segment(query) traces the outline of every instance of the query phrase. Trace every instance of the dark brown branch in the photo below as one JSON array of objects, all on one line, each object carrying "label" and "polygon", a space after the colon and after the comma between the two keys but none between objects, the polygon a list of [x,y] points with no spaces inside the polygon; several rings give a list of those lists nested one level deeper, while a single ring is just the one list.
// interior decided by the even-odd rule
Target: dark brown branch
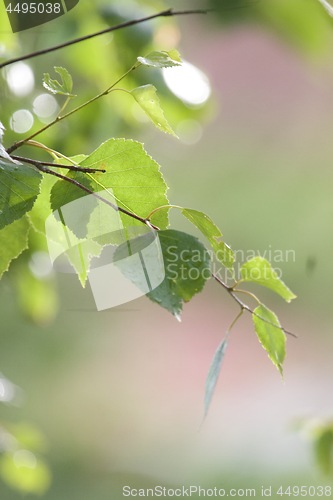
[{"label": "dark brown branch", "polygon": [[56,51],[61,49],[84,41],[104,34],[145,22],[161,17],[165,17],[196,14],[205,14],[209,12],[209,10],[197,9],[192,10],[174,11],[172,8],[164,11],[145,17],[121,23],[117,25],[109,27],[103,30],[65,42],[61,44],[37,51],[15,58],[6,61],[0,65],[0,69],[1,69],[16,62],[22,61],[33,58]]},{"label": "dark brown branch", "polygon": [[92,195],[101,201],[105,203],[116,211],[123,213],[128,216],[143,223],[156,230],[160,229],[145,219],[127,210],[112,203],[93,191],[74,179],[72,179],[55,171],[51,170],[45,166],[41,165],[40,162],[30,159],[25,159],[21,158],[21,161],[32,165],[36,167],[40,171],[57,177],[60,179],[68,182],[86,192]]},{"label": "dark brown branch", "polygon": [[[216,274],[212,273],[212,277],[223,287],[236,302],[239,306],[240,306],[241,310],[245,310],[249,312],[263,321],[277,328],[278,328],[276,325],[266,319],[262,317],[256,313],[236,295],[234,289],[225,284],[222,279],[217,276]],[[284,333],[293,337],[298,338],[296,337],[298,336],[293,333],[286,330],[285,328],[281,327],[281,329]]]},{"label": "dark brown branch", "polygon": [[37,167],[37,164],[41,166],[47,166],[65,169],[73,171],[81,172],[86,173],[93,173],[100,172],[104,173],[107,171],[104,169],[99,169],[89,168],[72,165],[68,165],[58,164],[50,162],[39,161],[19,156],[11,155],[11,158],[20,162],[25,163],[31,164]]}]

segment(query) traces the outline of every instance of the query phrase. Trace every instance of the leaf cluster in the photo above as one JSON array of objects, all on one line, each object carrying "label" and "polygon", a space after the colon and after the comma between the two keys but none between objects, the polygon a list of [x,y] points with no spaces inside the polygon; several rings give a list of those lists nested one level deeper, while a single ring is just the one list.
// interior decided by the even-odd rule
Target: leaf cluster
[{"label": "leaf cluster", "polygon": [[[159,242],[165,275],[159,285],[148,289],[147,297],[171,313],[180,321],[184,304],[201,292],[209,279],[214,278],[240,306],[240,313],[232,323],[215,354],[207,380],[205,399],[205,413],[207,413],[217,381],[231,330],[244,310],[251,313],[255,331],[261,344],[282,376],[285,356],[286,333],[275,314],[254,294],[241,288],[242,283],[252,283],[269,288],[288,302],[296,297],[282,281],[266,259],[256,257],[242,264],[239,279],[234,275],[235,254],[225,240],[221,231],[208,215],[194,209],[170,205],[167,196],[167,186],[159,166],[148,154],[141,143],[130,140],[110,138],[90,154],[70,157],[34,140],[38,135],[115,91],[124,92],[133,98],[157,128],[171,135],[175,135],[163,112],[155,86],[148,84],[127,90],[118,85],[140,67],[161,69],[180,66],[181,59],[177,50],[150,53],[145,56],[140,56],[128,70],[106,89],[70,110],[66,109],[74,98],[72,76],[64,67],[54,67],[60,79],[52,78],[49,73],[44,74],[43,86],[53,94],[65,98],[59,114],[45,126],[6,149],[2,144],[3,128],[1,124],[0,159],[0,221],[1,275],[6,272],[13,261],[26,250],[34,237],[44,238],[49,247],[56,245],[67,258],[83,286],[87,283],[93,260],[101,256],[107,247],[116,247],[115,260],[124,276],[135,285],[140,286],[140,277],[135,267],[121,258],[125,248],[130,246],[132,254],[141,253],[142,236],[130,237],[133,227],[145,227],[156,234]],[[199,231],[209,247],[195,236],[170,228],[168,214],[171,209],[177,209]],[[24,145],[41,149],[52,157],[52,162],[41,161],[16,155],[15,151]],[[234,277],[232,285],[227,283],[212,271],[214,259]],[[258,303],[254,310],[240,299],[240,295],[248,295]],[[72,209],[77,202],[83,202],[84,210]],[[120,237],[115,228],[124,231],[127,237]]]}]

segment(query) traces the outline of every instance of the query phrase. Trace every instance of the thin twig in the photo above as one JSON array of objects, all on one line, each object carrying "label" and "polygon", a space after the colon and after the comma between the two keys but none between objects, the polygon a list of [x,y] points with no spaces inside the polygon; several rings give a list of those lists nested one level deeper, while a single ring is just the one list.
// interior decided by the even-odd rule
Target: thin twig
[{"label": "thin twig", "polygon": [[55,119],[27,137],[16,142],[6,150],[9,155],[15,150],[22,146],[34,138],[47,130],[51,127],[72,115],[82,109],[96,101],[102,97],[108,95],[118,83],[128,75],[131,71],[135,70],[139,65],[135,64],[111,85],[107,89],[85,102],[63,115],[61,116],[58,115]]},{"label": "thin twig", "polygon": [[[57,165],[17,156],[13,156],[12,158],[25,163],[35,166],[40,171],[55,176],[60,179],[66,181],[92,195],[112,208],[116,211],[118,211],[145,224],[150,228],[158,231],[160,229],[150,222],[149,218],[143,218],[127,210],[112,203],[74,179],[68,177],[59,173],[49,169],[46,165],[57,166]],[[287,330],[281,326],[280,327],[264,318],[259,315],[239,298],[236,294],[238,292],[234,288],[229,286],[219,277],[216,274],[212,273],[212,277],[223,287],[239,306],[241,310],[229,329],[230,330],[234,324],[239,318],[244,310],[245,310],[270,325],[276,328],[280,328],[284,333],[297,339],[297,335]]]},{"label": "thin twig", "polygon": [[207,14],[210,10],[199,9],[178,11],[174,11],[172,8],[164,11],[145,17],[121,23],[117,25],[109,27],[103,30],[87,35],[44,49],[37,51],[15,58],[6,61],[0,65],[0,69],[1,69],[16,62],[22,61],[33,58],[56,51],[61,49],[81,42],[101,35],[142,23],[161,17],[165,17],[196,14]]},{"label": "thin twig", "polygon": [[58,164],[50,162],[39,161],[19,156],[12,155],[11,158],[12,158],[23,163],[31,164],[37,167],[37,163],[41,166],[47,166],[65,169],[73,171],[81,172],[86,173],[93,173],[100,172],[104,173],[107,171],[104,169],[98,169],[82,167],[74,165],[68,165]]},{"label": "thin twig", "polygon": [[225,283],[224,283],[222,279],[217,276],[216,274],[212,273],[212,277],[222,286],[237,303],[240,306],[241,310],[245,310],[257,317],[268,324],[275,327],[276,328],[280,328],[284,333],[293,337],[297,338],[297,335],[287,330],[281,326],[282,327],[279,327],[271,322],[264,318],[259,315],[240,299],[237,296],[234,291],[232,287],[230,287]]},{"label": "thin twig", "polygon": [[249,291],[236,288],[233,287],[233,291],[236,293],[241,293],[249,296],[254,299],[257,303],[261,304],[260,300],[256,296],[256,295]]},{"label": "thin twig", "polygon": [[72,179],[64,175],[54,171],[40,164],[40,162],[30,159],[26,159],[29,161],[25,161],[25,159],[22,159],[23,162],[28,163],[36,167],[40,171],[57,177],[62,180],[66,181],[88,193],[92,195],[96,198],[105,203],[115,210],[120,212],[132,218],[141,222],[151,228],[155,230],[159,230],[158,227],[150,223],[148,224],[149,221],[140,216],[114,204],[93,191],[74,179]]}]

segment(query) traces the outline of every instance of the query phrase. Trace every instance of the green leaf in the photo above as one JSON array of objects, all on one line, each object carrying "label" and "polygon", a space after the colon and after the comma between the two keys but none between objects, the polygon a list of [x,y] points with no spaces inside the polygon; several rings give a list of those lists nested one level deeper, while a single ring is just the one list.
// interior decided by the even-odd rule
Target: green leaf
[{"label": "green leaf", "polygon": [[211,245],[215,253],[218,260],[225,266],[231,268],[235,260],[234,253],[230,247],[222,241],[222,234],[218,227],[214,223],[207,215],[202,212],[195,210],[185,208],[182,209],[182,213],[192,224],[198,228],[203,235],[207,238]]},{"label": "green leaf", "polygon": [[[63,225],[59,216],[61,213],[61,205],[56,211],[56,218],[53,214],[50,199],[52,189],[57,182],[56,178],[49,175],[44,177],[41,184],[41,192],[36,201],[32,209],[27,215],[34,229],[39,233],[46,235],[49,245],[55,242],[64,248],[64,252],[78,276],[82,286],[85,286],[89,271],[91,258],[100,254],[102,248],[96,242],[89,240],[79,238],[75,231],[77,224],[71,229],[71,220],[66,220],[67,225]],[[59,189],[59,196],[62,196],[63,205],[72,201],[71,196],[71,191],[67,197],[66,189],[69,184],[60,182]],[[36,291],[35,296],[40,292],[43,286],[36,283],[34,290]],[[46,234],[45,225],[47,219],[50,228]],[[34,303],[37,309],[41,302],[37,300]],[[26,282],[28,283],[30,278],[27,277]],[[47,307],[45,310],[45,316],[48,309]],[[79,194],[84,193],[81,189]],[[86,222],[90,221],[88,216]],[[70,248],[67,246],[70,241]],[[33,308],[29,305],[32,312]],[[51,308],[51,299],[49,303]],[[31,296],[32,301],[34,296]]]},{"label": "green leaf", "polygon": [[51,481],[51,474],[48,467],[43,461],[39,459],[31,452],[27,450],[18,450],[12,453],[7,453],[2,456],[0,460],[0,474],[5,482],[11,487],[23,493],[29,493],[42,494],[46,492],[50,485]]},{"label": "green leaf", "polygon": [[172,50],[168,52],[164,51],[154,51],[150,53],[145,57],[141,57],[141,56],[137,58],[140,63],[146,66],[158,68],[163,68],[179,66],[182,64],[181,58],[179,52],[176,50]]},{"label": "green leaf", "polygon": [[[152,210],[159,206],[168,204],[166,193],[167,187],[160,171],[159,166],[145,151],[142,144],[136,141],[121,139],[110,139],[104,143],[81,163],[81,167],[100,168],[105,169],[106,173],[98,172],[89,175],[77,172],[69,172],[67,176],[78,181],[103,196],[103,189],[108,190],[112,193],[119,207],[126,209],[142,217],[146,217]],[[83,196],[87,196],[86,192],[66,181],[58,181],[52,189],[51,201],[52,209],[55,210],[67,203]],[[168,226],[168,212],[160,212],[154,219],[154,224],[163,229]],[[143,224],[124,214],[120,214],[124,227]]]},{"label": "green leaf", "polygon": [[75,94],[72,94],[73,85],[73,81],[71,76],[69,72],[65,68],[61,67],[54,67],[55,72],[58,73],[61,79],[61,83],[57,80],[50,77],[49,73],[44,73],[43,86],[49,91],[54,94],[58,94],[63,95],[70,97],[75,97]]},{"label": "green leaf", "polygon": [[149,84],[134,89],[130,92],[141,108],[154,124],[158,128],[164,132],[172,135],[177,137],[165,117],[163,111],[161,107],[156,88],[153,85]]},{"label": "green leaf", "polygon": [[[82,162],[80,166],[106,169],[105,173],[86,174],[72,171],[67,173],[67,177],[81,183],[93,192],[98,192],[100,196],[131,212],[144,217],[159,205],[168,203],[166,196],[166,185],[160,172],[158,164],[144,151],[142,144],[130,140],[118,139],[111,139],[103,144]],[[66,248],[66,241],[71,241],[72,248],[66,251],[67,256],[79,275],[80,280],[83,285],[87,279],[91,257],[99,255],[102,247],[97,243],[103,244],[114,243],[112,236],[108,238],[107,232],[112,233],[115,229],[128,228],[132,226],[143,226],[142,222],[136,220],[124,214],[114,211],[115,215],[120,216],[120,222],[112,218],[113,209],[91,196],[86,205],[90,208],[80,215],[80,226],[83,232],[79,234],[77,229],[76,214],[73,213],[73,225],[68,214],[68,210],[64,221],[67,227],[62,224],[60,233],[68,232],[63,244]],[[51,191],[51,210],[61,212],[61,208],[71,202],[88,195],[85,191],[66,181],[57,181]],[[161,213],[153,220],[159,227],[164,228],[168,226],[168,213]],[[59,234],[55,227],[54,234]]]},{"label": "green leaf", "polygon": [[285,284],[278,276],[274,269],[272,268],[270,263],[265,259],[261,257],[255,257],[243,264],[240,271],[241,273],[241,280],[238,282],[253,282],[269,288],[278,294],[288,302],[297,297]]},{"label": "green leaf", "polygon": [[[56,217],[62,221],[78,238],[85,238],[87,235],[87,226],[94,208],[97,206],[97,199],[92,196],[88,197],[85,209],[82,213],[78,214],[74,204],[71,212],[66,210],[65,220],[63,220],[64,216],[62,212],[62,207],[87,196],[87,192],[67,181],[58,181],[51,190],[51,206],[53,211],[57,212]],[[70,171],[66,175],[67,178],[72,179],[89,189],[92,192],[94,192],[93,182],[89,176],[83,173]]]},{"label": "green leaf", "polygon": [[225,353],[227,346],[227,339],[223,339],[217,349],[214,355],[209,371],[206,381],[205,392],[205,399],[204,404],[205,416],[207,415],[208,411],[220,372],[222,363]]},{"label": "green leaf", "polygon": [[8,269],[12,261],[18,257],[24,250],[28,248],[28,238],[30,230],[30,225],[27,217],[23,217],[0,230],[0,278]]},{"label": "green leaf", "polygon": [[286,350],[286,337],[283,331],[276,315],[265,306],[262,304],[253,311],[252,317],[255,329],[260,342],[265,350],[267,351],[269,357],[273,363],[278,369],[281,375],[283,375],[283,370],[282,365],[285,358]]},{"label": "green leaf", "polygon": [[[55,183],[51,191],[51,199],[50,197],[52,211],[54,211],[59,209],[65,205],[81,198],[87,196],[87,192],[75,184],[65,180],[60,180]],[[73,180],[78,183],[82,185],[94,193],[94,188],[92,180],[87,174],[81,172],[69,171],[66,174],[66,178]]]},{"label": "green leaf", "polygon": [[82,287],[85,287],[86,282],[88,278],[90,267],[92,257],[97,257],[100,255],[102,248],[97,242],[90,239],[79,239],[76,245],[74,244],[72,239],[73,246],[67,250],[66,254],[69,261],[78,275]]},{"label": "green leaf", "polygon": [[209,253],[202,243],[195,237],[179,231],[173,230],[167,230],[158,232],[159,238],[164,261],[165,277],[163,282],[154,290],[146,295],[151,299],[169,311],[178,319],[180,319],[183,303],[191,300],[193,296],[202,290],[206,282],[211,276],[211,262]]},{"label": "green leaf", "polygon": [[10,165],[4,162],[0,161],[0,229],[23,217],[32,207],[38,196],[42,177],[40,173],[30,167],[24,166]]},{"label": "green leaf", "polygon": [[333,449],[333,428],[329,427],[320,430],[316,439],[314,445],[315,454],[317,462],[323,473],[328,475],[332,471]]},{"label": "green leaf", "polygon": [[80,154],[66,158],[58,158],[54,160],[55,167],[57,164],[64,165],[72,166],[74,165],[78,166],[83,161],[87,158],[87,155],[81,154]]},{"label": "green leaf", "polygon": [[40,193],[37,198],[31,210],[27,215],[33,227],[36,231],[40,233],[45,234],[45,224],[47,217],[51,215],[52,211],[50,201],[51,190],[54,185],[57,181],[56,177],[49,175],[44,175],[40,185]]},{"label": "green leaf", "polygon": [[[45,235],[45,220],[51,215],[52,211],[50,199],[51,197],[51,191],[54,185],[58,182],[57,178],[51,175],[44,175],[40,187],[40,193],[32,209],[28,214],[31,223],[35,230]],[[87,157],[86,155],[78,155],[71,157],[67,160],[63,159],[55,160],[54,164],[69,165],[73,165],[72,161],[77,165]],[[69,184],[65,182],[59,184],[62,188],[63,191],[62,204],[65,204],[71,201],[70,196],[67,197],[67,191]],[[63,169],[61,171],[63,175],[67,175]],[[80,190],[80,194],[86,194]]]},{"label": "green leaf", "polygon": [[61,208],[56,212],[51,213],[47,220],[47,239],[52,263],[56,260],[61,264],[66,265],[66,257],[77,274],[82,285],[84,287],[88,277],[91,259],[100,255],[102,248],[97,242],[90,238],[85,237],[79,238],[70,228],[70,219],[68,222],[67,217],[63,217],[63,212]]}]

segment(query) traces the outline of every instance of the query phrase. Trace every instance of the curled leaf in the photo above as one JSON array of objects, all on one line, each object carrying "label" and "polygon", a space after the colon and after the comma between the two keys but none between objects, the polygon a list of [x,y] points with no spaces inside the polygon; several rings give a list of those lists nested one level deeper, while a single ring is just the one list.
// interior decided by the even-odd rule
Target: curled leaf
[{"label": "curled leaf", "polygon": [[133,89],[131,92],[132,95],[137,102],[141,108],[154,124],[158,128],[164,132],[172,135],[176,137],[176,135],[170,126],[164,115],[164,113],[161,107],[156,88],[153,85],[149,84]]},{"label": "curled leaf", "polygon": [[141,56],[137,58],[140,63],[144,65],[149,67],[162,68],[166,68],[171,67],[180,66],[182,63],[179,52],[175,49],[168,52],[166,51],[154,51],[150,53],[145,57],[141,57]]},{"label": "curled leaf", "polygon": [[72,94],[73,85],[73,81],[71,76],[69,72],[65,68],[61,67],[54,67],[55,72],[58,73],[61,79],[61,83],[57,80],[50,77],[49,73],[44,73],[43,86],[49,91],[54,94],[58,94],[63,95],[70,97],[75,97],[75,94]]}]

